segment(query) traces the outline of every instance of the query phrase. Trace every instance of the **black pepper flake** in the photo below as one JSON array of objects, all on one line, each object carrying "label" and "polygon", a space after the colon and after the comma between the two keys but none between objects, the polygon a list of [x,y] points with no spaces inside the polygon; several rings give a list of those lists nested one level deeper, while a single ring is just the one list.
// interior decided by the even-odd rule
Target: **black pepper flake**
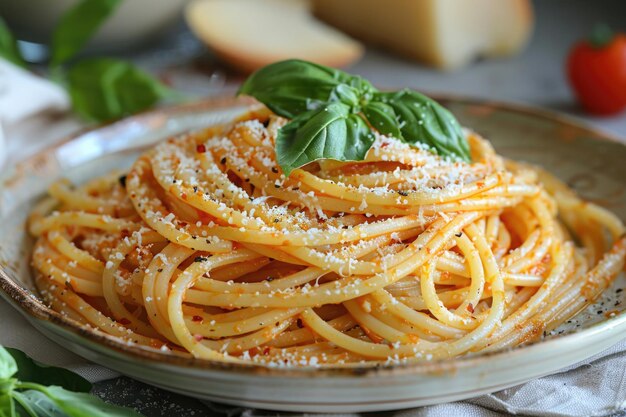
[{"label": "black pepper flake", "polygon": [[599,310],[595,313],[599,315],[603,314],[603,311],[602,310]]},{"label": "black pepper flake", "polygon": [[195,257],[194,262],[204,262],[208,260],[208,259],[209,258],[205,257],[197,256],[199,257]]},{"label": "black pepper flake", "polygon": [[403,196],[408,196],[408,192],[404,190],[398,190],[397,193]]},{"label": "black pepper flake", "polygon": [[295,191],[299,191],[300,188],[298,187],[293,187],[292,190]]},{"label": "black pepper flake", "polygon": [[251,179],[247,178],[245,180],[246,183],[250,182],[250,180]]},{"label": "black pepper flake", "polygon": [[278,218],[274,218],[273,221],[275,223],[279,223],[280,221],[280,219]]},{"label": "black pepper flake", "polygon": [[274,184],[274,187],[278,189],[279,187],[280,189],[280,185],[278,184]]},{"label": "black pepper flake", "polygon": [[457,237],[461,237],[463,233],[462,232],[460,232],[454,235]]},{"label": "black pepper flake", "polygon": [[227,158],[225,157],[223,157],[220,161],[220,162],[223,166],[226,162]]},{"label": "black pepper flake", "polygon": [[126,188],[126,185],[127,175],[121,175],[118,180],[121,186],[125,188]]},{"label": "black pepper flake", "polygon": [[272,167],[271,170],[273,173],[277,173],[279,172],[277,168],[276,167]]},{"label": "black pepper flake", "polygon": [[274,280],[275,278],[271,276],[268,276],[266,279],[266,281],[270,282]]},{"label": "black pepper flake", "polygon": [[623,290],[622,288],[618,288],[616,291],[617,294],[621,293]]},{"label": "black pepper flake", "polygon": [[194,193],[197,193],[198,189],[198,187],[197,186],[193,186]]},{"label": "black pepper flake", "polygon": [[158,268],[157,271],[160,272],[158,273],[163,272],[163,268]]}]

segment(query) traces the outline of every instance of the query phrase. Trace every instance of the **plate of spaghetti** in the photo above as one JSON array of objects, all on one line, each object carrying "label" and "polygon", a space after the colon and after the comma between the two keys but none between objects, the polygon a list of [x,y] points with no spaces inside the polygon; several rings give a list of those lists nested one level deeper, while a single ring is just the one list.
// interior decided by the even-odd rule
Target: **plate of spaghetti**
[{"label": "plate of spaghetti", "polygon": [[626,202],[624,188],[626,148],[617,141],[560,116],[524,107],[449,97],[432,99],[414,91],[381,92],[359,77],[302,61],[290,60],[270,65],[254,73],[239,90],[242,97],[216,99],[153,111],[74,135],[3,173],[0,194],[0,294],[20,309],[43,334],[84,357],[151,384],[199,398],[276,410],[332,412],[390,410],[462,399],[509,387],[575,364],[621,340],[626,329],[623,300]]}]

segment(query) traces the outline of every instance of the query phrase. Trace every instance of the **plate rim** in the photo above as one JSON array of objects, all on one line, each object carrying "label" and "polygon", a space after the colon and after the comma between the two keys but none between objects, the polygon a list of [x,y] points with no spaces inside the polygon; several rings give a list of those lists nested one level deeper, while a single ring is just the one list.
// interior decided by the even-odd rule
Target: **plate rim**
[{"label": "plate rim", "polygon": [[[584,329],[538,341],[519,347],[469,356],[415,363],[379,364],[333,367],[270,367],[261,364],[232,362],[195,358],[174,352],[129,344],[98,330],[89,328],[49,308],[33,293],[19,283],[11,279],[4,266],[0,264],[0,295],[22,314],[26,314],[32,319],[46,321],[104,348],[113,350],[115,354],[124,356],[128,359],[177,366],[205,371],[218,371],[277,377],[307,378],[314,377],[357,377],[374,376],[379,377],[409,375],[438,375],[456,372],[463,368],[476,366],[479,362],[532,351],[551,350],[552,345],[571,342],[611,330],[617,327],[626,329],[626,310],[614,316],[595,323]],[[91,132],[135,121],[140,121],[154,117],[164,117],[196,111],[208,111],[239,105],[251,105],[255,103],[252,99],[229,96],[219,96],[146,111],[112,122],[83,128],[58,140],[20,161],[10,168],[13,173],[2,178],[3,182],[10,181],[16,176],[24,175],[30,162],[60,145],[77,139]],[[475,106],[494,107],[498,109],[539,118],[577,129],[595,140],[604,140],[626,146],[624,140],[612,133],[601,130],[578,118],[552,110],[525,104],[467,97],[453,94],[430,94],[436,100]]]}]

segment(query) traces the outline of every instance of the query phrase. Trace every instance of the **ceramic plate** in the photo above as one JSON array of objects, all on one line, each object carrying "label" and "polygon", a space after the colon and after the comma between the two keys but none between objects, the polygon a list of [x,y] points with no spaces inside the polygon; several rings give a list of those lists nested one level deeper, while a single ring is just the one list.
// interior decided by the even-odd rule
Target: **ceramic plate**
[{"label": "ceramic plate", "polygon": [[[554,372],[608,348],[626,335],[626,315],[622,289],[626,284],[622,276],[597,304],[542,341],[507,351],[415,365],[391,365],[346,369],[268,368],[257,365],[225,364],[134,346],[80,325],[46,307],[33,291],[29,266],[30,240],[24,226],[26,214],[52,181],[63,176],[79,183],[115,168],[127,168],[142,149],[170,135],[226,121],[245,111],[247,103],[233,99],[220,99],[146,113],[69,137],[53,147],[31,157],[0,176],[0,294],[26,315],[32,324],[48,337],[87,359],[148,383],[195,397],[232,404],[279,410],[333,412],[388,410],[452,401],[499,390]],[[602,204],[626,220],[626,146],[563,117],[523,107],[439,96],[442,103],[453,111],[462,123],[490,139],[500,154],[542,165],[562,178],[585,198]]]}]

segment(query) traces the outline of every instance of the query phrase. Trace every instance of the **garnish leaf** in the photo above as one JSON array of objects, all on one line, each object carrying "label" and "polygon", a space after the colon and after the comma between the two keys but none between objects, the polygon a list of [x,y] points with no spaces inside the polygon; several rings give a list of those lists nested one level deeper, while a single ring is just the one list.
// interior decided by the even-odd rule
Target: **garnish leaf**
[{"label": "garnish leaf", "polygon": [[387,104],[380,102],[370,102],[363,107],[363,112],[372,127],[382,134],[400,139],[402,136],[394,109]]},{"label": "garnish leaf", "polygon": [[470,161],[470,152],[468,143],[458,122],[448,110],[433,100],[415,91],[405,89],[397,92],[381,93],[375,93],[373,100],[382,102],[392,107],[399,120],[403,122],[400,127],[401,139],[410,144],[414,144],[419,142],[424,143],[436,150],[438,154],[445,156],[455,156],[465,161]]},{"label": "garnish leaf", "polygon": [[67,414],[60,409],[51,399],[41,392],[32,390],[21,392],[14,392],[13,395],[18,404],[17,410],[20,417],[32,416],[41,417],[67,417]]},{"label": "garnish leaf", "polygon": [[4,348],[0,345],[0,381],[7,380],[17,373],[18,369],[17,364],[15,360],[11,354]]},{"label": "garnish leaf", "polygon": [[286,176],[293,170],[313,161],[326,158],[343,161],[364,159],[375,138],[374,130],[412,145],[423,143],[439,154],[470,162],[469,146],[459,124],[451,113],[433,100],[415,91],[407,90],[384,93],[377,90],[365,79],[334,69],[301,60],[287,60],[268,65],[252,74],[244,83],[238,93],[253,96],[278,115],[293,119],[279,130],[275,143],[276,158]]},{"label": "garnish leaf", "polygon": [[168,97],[174,97],[175,93],[150,75],[127,62],[109,58],[95,58],[81,61],[70,69],[67,78],[69,91],[74,109],[82,116],[87,119],[99,121],[107,121],[138,112],[152,106],[162,99]]},{"label": "garnish leaf", "polygon": [[[142,415],[131,409],[105,403],[98,397],[84,393],[77,393],[69,391],[57,386],[43,387],[43,386],[36,390],[46,395],[52,403],[69,417],[140,417]],[[40,395],[35,398],[41,398]]]},{"label": "garnish leaf", "polygon": [[[88,394],[92,384],[70,371],[37,363],[22,352],[15,349],[6,349],[0,346],[0,417],[142,417],[139,413],[131,409],[108,404],[95,396]],[[83,392],[74,392],[64,388],[69,388]]]},{"label": "garnish leaf", "polygon": [[289,175],[293,169],[319,159],[333,159],[341,161],[352,160],[362,160],[375,139],[373,134],[365,122],[359,115],[351,113],[349,105],[337,102],[300,115],[279,130],[276,140],[276,149],[277,159],[285,175]]},{"label": "garnish leaf", "polygon": [[0,57],[1,57],[16,65],[25,68],[26,64],[20,52],[15,38],[3,19],[0,16]]},{"label": "garnish leaf", "polygon": [[[289,118],[293,118],[302,113],[316,109],[327,104],[345,99],[352,101],[360,95],[369,93],[373,87],[367,81],[339,70],[301,60],[287,60],[271,64],[258,70],[249,77],[239,89],[238,94],[246,94],[254,97],[265,105],[278,115]],[[353,91],[348,91],[347,87],[351,87]]]},{"label": "garnish leaf", "polygon": [[89,392],[92,387],[91,383],[79,375],[71,371],[62,368],[45,365],[33,360],[24,353],[16,349],[6,348],[15,361],[17,367],[17,371],[13,376],[19,380],[32,382],[44,385],[56,385],[72,391],[85,392]]},{"label": "garnish leaf", "polygon": [[117,7],[121,2],[121,0],[82,0],[66,12],[61,18],[53,33],[52,42],[52,49],[51,66],[57,66],[67,61],[80,51],[85,44]]}]

